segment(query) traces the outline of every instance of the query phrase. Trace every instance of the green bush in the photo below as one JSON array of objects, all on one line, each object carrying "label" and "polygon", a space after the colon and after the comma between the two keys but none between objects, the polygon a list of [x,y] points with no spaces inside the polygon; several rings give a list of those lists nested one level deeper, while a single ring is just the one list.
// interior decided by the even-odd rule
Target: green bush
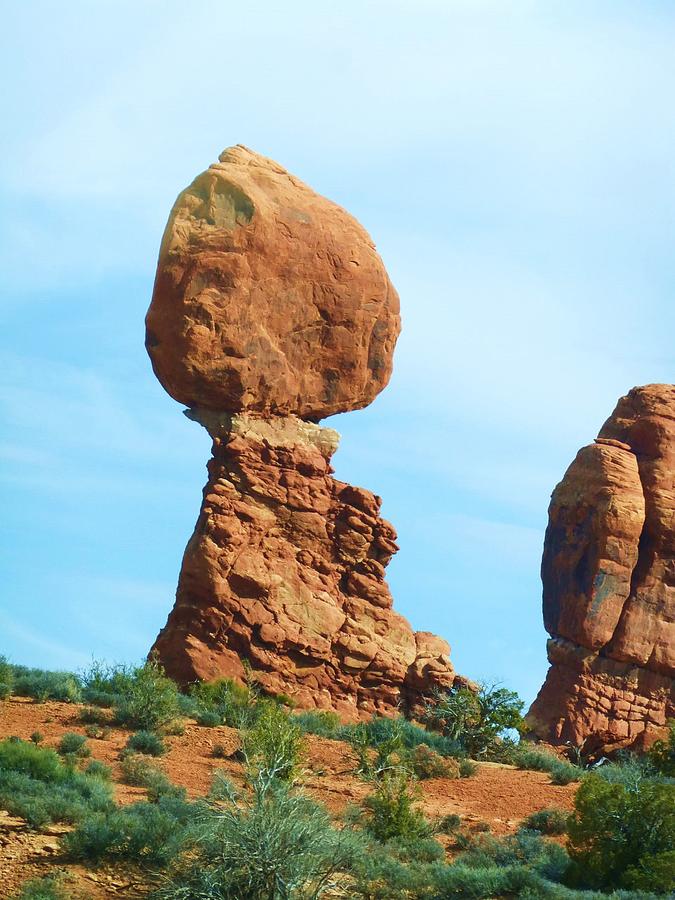
[{"label": "green bush", "polygon": [[584,778],[575,798],[575,811],[568,825],[570,856],[572,860],[571,881],[575,886],[604,889],[638,887],[645,890],[660,891],[672,890],[675,880],[675,785],[652,782],[644,780],[630,789],[622,784],[611,783],[596,773]]},{"label": "green bush", "polygon": [[79,721],[84,724],[102,725],[106,725],[110,723],[110,715],[104,710],[94,706],[86,706],[80,710],[79,717]]},{"label": "green bush", "polygon": [[521,744],[514,757],[514,763],[518,768],[536,771],[546,772],[550,774],[552,783],[559,785],[565,785],[580,779],[582,772],[578,767],[567,761],[561,759],[554,754],[543,750],[534,748],[530,745]]},{"label": "green bush", "polygon": [[14,682],[14,674],[13,667],[10,665],[5,656],[0,655],[0,700],[4,700],[11,696]]},{"label": "green bush", "polygon": [[112,769],[104,763],[98,760],[91,760],[84,770],[87,775],[101,779],[105,781],[112,781]]},{"label": "green bush", "polygon": [[334,737],[354,743],[361,743],[374,749],[384,748],[385,754],[392,752],[392,748],[411,750],[420,745],[426,745],[442,756],[453,757],[465,755],[458,743],[436,732],[430,731],[402,717],[382,717],[374,716],[370,721],[340,728]]},{"label": "green bush", "polygon": [[153,732],[141,730],[131,735],[128,740],[126,746],[130,751],[156,757],[163,755],[166,751],[166,747],[160,736]]},{"label": "green bush", "polygon": [[215,710],[206,709],[206,710],[203,709],[198,711],[195,717],[198,724],[203,727],[217,727],[223,724],[224,720],[222,714]]},{"label": "green bush", "polygon": [[86,736],[91,739],[104,739],[108,737],[110,733],[110,729],[106,727],[102,727],[98,725],[91,724],[85,726],[84,731]]},{"label": "green bush", "polygon": [[434,822],[434,832],[449,835],[453,834],[461,827],[461,818],[456,814],[448,814]]},{"label": "green bush", "polygon": [[416,801],[414,785],[405,769],[393,769],[383,773],[376,781],[374,791],[362,802],[362,813],[357,820],[368,834],[381,842],[397,839],[410,840],[429,837],[433,830]]},{"label": "green bush", "polygon": [[64,880],[60,875],[54,875],[39,878],[31,879],[24,884],[18,894],[12,895],[14,900],[73,900],[73,895],[65,889]]},{"label": "green bush", "polygon": [[478,772],[478,767],[476,763],[469,759],[459,759],[459,778],[468,778],[473,776]]},{"label": "green bush", "polygon": [[281,707],[269,702],[260,702],[257,722],[242,734],[243,751],[248,767],[264,774],[267,779],[277,779],[288,782],[296,776],[303,754],[304,742],[302,732]]},{"label": "green bush", "polygon": [[76,823],[92,812],[107,809],[112,805],[111,787],[99,778],[77,771],[63,762],[55,751],[37,746],[29,742],[5,740],[0,743],[0,808],[6,809],[10,814],[22,817],[32,826],[39,827],[52,822]]},{"label": "green bush", "polygon": [[649,761],[655,770],[668,777],[675,777],[675,718],[668,721],[668,735],[666,739],[656,741],[652,746],[648,754]]},{"label": "green bush", "polygon": [[200,724],[211,727],[222,724],[237,728],[253,726],[255,717],[256,695],[250,687],[241,685],[231,679],[224,678],[208,682],[201,682],[191,685],[189,699],[193,711],[189,714],[194,716]]},{"label": "green bush", "polygon": [[525,829],[547,835],[561,835],[566,833],[569,815],[564,810],[553,808],[549,808],[540,810],[531,814],[524,820],[523,825]]},{"label": "green bush", "polygon": [[41,743],[44,739],[44,735],[38,731],[34,731],[30,736],[31,742],[37,745]]},{"label": "green bush", "polygon": [[443,757],[425,744],[419,744],[413,750],[407,751],[404,757],[405,762],[410,768],[415,776],[420,779],[441,778],[458,778],[460,773],[460,763],[456,760]]},{"label": "green bush", "polygon": [[169,780],[164,772],[145,758],[132,753],[124,756],[121,762],[122,779],[125,784],[146,788],[150,801],[155,802],[162,797],[184,798],[185,794],[184,788],[176,786]]},{"label": "green bush", "polygon": [[74,703],[81,702],[81,686],[77,676],[69,672],[47,671],[20,666],[13,666],[13,693],[18,696],[30,697],[40,702],[51,700]]},{"label": "green bush", "polygon": [[292,721],[302,732],[316,735],[327,738],[338,739],[341,726],[339,717],[336,713],[329,711],[310,710],[297,714],[292,717]]},{"label": "green bush", "polygon": [[77,828],[63,839],[63,848],[71,858],[95,862],[105,859],[126,859],[141,863],[166,864],[176,856],[184,842],[187,825],[195,815],[194,806],[181,799],[162,797],[155,803],[142,802],[92,815],[79,824]]},{"label": "green bush", "polygon": [[58,752],[63,756],[72,755],[83,758],[91,755],[91,750],[87,745],[86,736],[72,732],[65,732],[61,738],[58,747]]},{"label": "green bush", "polygon": [[225,779],[217,778],[208,807],[200,816],[190,834],[187,853],[181,857],[156,896],[162,900],[222,900],[240,898],[247,900],[307,900],[324,896],[344,896],[345,873],[351,870],[356,852],[356,839],[348,830],[340,832],[332,827],[329,816],[321,806],[293,791],[288,784],[252,774],[251,791],[240,794]]},{"label": "green bush", "polygon": [[499,746],[510,729],[520,729],[523,723],[522,712],[524,705],[516,693],[505,688],[482,683],[477,692],[464,687],[437,693],[432,701],[427,705],[423,719],[426,723],[456,743],[472,757],[489,757],[491,752],[499,752]]},{"label": "green bush", "polygon": [[111,707],[120,702],[128,693],[134,679],[134,667],[122,665],[109,665],[102,662],[94,661],[89,669],[80,675],[82,686],[82,695],[84,700],[97,706],[106,707]]},{"label": "green bush", "polygon": [[[112,703],[116,721],[121,724],[139,730],[154,731],[165,729],[179,714],[180,710],[177,685],[164,674],[162,667],[154,660],[149,660],[144,665],[134,668],[126,684],[125,693],[113,699]],[[125,672],[125,680],[130,673]]]}]

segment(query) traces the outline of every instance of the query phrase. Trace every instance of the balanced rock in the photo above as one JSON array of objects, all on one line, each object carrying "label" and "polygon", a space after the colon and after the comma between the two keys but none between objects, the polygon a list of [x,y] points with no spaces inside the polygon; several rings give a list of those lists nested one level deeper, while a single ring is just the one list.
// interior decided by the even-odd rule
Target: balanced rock
[{"label": "balanced rock", "polygon": [[146,344],[156,376],[171,396],[188,406],[233,412],[248,411],[268,415],[294,415],[311,420],[367,406],[386,385],[391,375],[393,351],[400,328],[398,296],[367,232],[345,210],[315,192],[276,163],[241,146],[228,149],[177,198],[163,236],[153,296],[146,320]]},{"label": "balanced rock", "polygon": [[234,147],[180,195],[172,211],[162,244],[153,296],[147,319],[147,345],[157,377],[169,393],[189,406],[187,414],[207,428],[214,442],[199,520],[185,553],[174,608],[154,647],[167,672],[182,683],[226,677],[244,678],[247,665],[265,692],[289,694],[299,707],[333,709],[352,719],[404,707],[414,711],[434,689],[451,687],[457,680],[445,641],[425,632],[414,633],[406,620],[394,611],[384,569],[397,548],[395,530],[379,516],[379,497],[333,479],[330,461],[339,440],[336,432],[315,423],[326,415],[366,406],[388,382],[399,327],[398,297],[368,235],[351,216],[274,163],[242,147]]},{"label": "balanced rock", "polygon": [[529,713],[529,725],[542,738],[559,744],[601,740],[608,746],[640,746],[651,742],[675,711],[675,385],[656,385],[634,388],[620,401],[593,444],[581,450],[552,495],[542,563],[544,621],[551,638],[548,644],[550,667],[547,678]]}]

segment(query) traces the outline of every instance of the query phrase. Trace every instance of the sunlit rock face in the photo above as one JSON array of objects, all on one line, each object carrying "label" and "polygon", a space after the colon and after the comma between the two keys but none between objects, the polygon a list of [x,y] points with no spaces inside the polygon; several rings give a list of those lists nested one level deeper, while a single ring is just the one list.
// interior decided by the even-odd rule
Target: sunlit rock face
[{"label": "sunlit rock face", "polygon": [[177,197],[165,230],[151,305],[147,316],[146,344],[156,375],[169,394],[187,406],[234,412],[246,411],[267,415],[294,415],[311,420],[367,406],[389,382],[395,344],[400,330],[399,299],[369,235],[347,211],[317,193],[276,163],[239,145],[229,149]]},{"label": "sunlit rock face", "polygon": [[654,385],[635,388],[620,401],[593,444],[581,450],[552,495],[542,565],[544,621],[551,638],[548,645],[550,668],[545,682],[529,714],[530,727],[540,736],[554,742],[579,744],[591,737],[610,746],[639,746],[651,742],[675,710],[673,679],[675,672],[675,385]]},{"label": "sunlit rock face", "polygon": [[322,417],[367,406],[388,382],[399,329],[398,297],[369,236],[350,215],[274,163],[240,146],[230,149],[177,198],[164,234],[145,340],[157,377],[172,396],[191,407],[187,414],[207,428],[214,442],[199,520],[185,552],[174,608],[154,647],[169,674],[182,683],[226,677],[243,678],[247,662],[264,691],[290,695],[299,707],[337,710],[347,718],[418,708],[434,688],[451,686],[456,680],[446,641],[425,632],[414,633],[406,620],[394,611],[384,569],[397,549],[395,529],[379,515],[380,499],[368,491],[334,480],[330,462],[340,439],[335,431],[316,424]]}]

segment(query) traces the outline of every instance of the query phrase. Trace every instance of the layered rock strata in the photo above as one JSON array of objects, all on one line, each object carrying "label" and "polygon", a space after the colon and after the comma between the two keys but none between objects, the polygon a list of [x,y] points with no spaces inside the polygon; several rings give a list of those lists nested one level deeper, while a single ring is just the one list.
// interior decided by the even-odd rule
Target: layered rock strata
[{"label": "layered rock strata", "polygon": [[675,385],[649,385],[631,390],[620,402],[593,444],[581,450],[552,495],[542,563],[544,621],[551,638],[548,643],[550,667],[547,678],[529,713],[529,724],[538,735],[552,742],[580,744],[589,739],[612,747],[649,744],[675,710]]},{"label": "layered rock strata", "polygon": [[322,417],[367,405],[388,382],[399,328],[398,298],[369,236],[347,212],[314,192],[275,163],[240,146],[229,150],[177,198],[164,234],[145,340],[156,374],[170,395],[189,405],[188,415],[207,427],[214,443],[199,521],[185,552],[174,608],[154,647],[167,672],[182,683],[225,677],[244,678],[246,662],[265,692],[290,694],[299,707],[333,709],[353,718],[403,707],[414,710],[434,688],[451,686],[456,680],[446,641],[427,633],[414,633],[406,620],[394,611],[384,569],[397,548],[395,531],[379,516],[380,500],[370,492],[333,479],[330,461],[338,442],[337,432],[316,424]]},{"label": "layered rock strata", "polygon": [[368,491],[334,480],[329,462],[339,439],[335,431],[291,417],[260,420],[247,415],[195,414],[213,435],[213,452],[199,520],[184,556],[175,606],[154,647],[170,674],[183,683],[225,676],[244,678],[243,659],[252,665],[257,680],[266,692],[290,694],[299,706],[335,709],[351,717],[414,704],[434,686],[451,686],[455,679],[446,642],[427,633],[413,633],[407,621],[392,609],[392,597],[385,580],[385,567],[397,549],[395,529],[379,516],[380,499]]}]

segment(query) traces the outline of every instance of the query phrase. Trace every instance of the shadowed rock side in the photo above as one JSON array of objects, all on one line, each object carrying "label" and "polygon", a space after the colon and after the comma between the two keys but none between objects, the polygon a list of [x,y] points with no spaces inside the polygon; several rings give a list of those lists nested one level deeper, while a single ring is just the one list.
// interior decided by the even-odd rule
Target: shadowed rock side
[{"label": "shadowed rock side", "polygon": [[675,711],[673,679],[675,672],[675,385],[649,385],[634,389],[621,399],[594,444],[581,450],[552,495],[542,563],[544,622],[549,633],[548,654],[551,665],[545,682],[527,717],[536,734],[552,742],[579,744],[590,737],[609,746],[639,746],[649,743]]},{"label": "shadowed rock side", "polygon": [[396,547],[394,529],[379,517],[379,500],[368,492],[333,480],[329,462],[338,442],[337,433],[314,424],[324,416],[365,407],[387,384],[400,325],[398,297],[368,234],[346,211],[319,195],[274,162],[240,146],[227,150],[177,198],[163,237],[152,301],[147,317],[146,345],[157,377],[172,396],[191,407],[190,416],[206,426],[215,440],[199,522],[186,550],[174,609],[154,646],[168,672],[182,682],[226,676],[244,677],[242,660],[248,661],[265,690],[292,695],[299,706],[336,709],[353,716],[392,710],[400,701],[412,709],[431,688],[451,685],[455,679],[445,642],[427,633],[414,634],[406,620],[394,612],[383,572]]},{"label": "shadowed rock side", "polygon": [[243,678],[242,658],[250,661],[260,685],[268,692],[290,694],[299,706],[335,709],[350,718],[374,712],[389,713],[399,704],[413,708],[435,686],[450,686],[456,681],[446,641],[426,633],[413,633],[407,621],[392,610],[392,597],[384,578],[385,567],[397,549],[393,527],[379,516],[380,500],[371,493],[331,478],[330,458],[337,446],[337,432],[290,417],[262,420],[246,415],[192,414],[208,428],[214,440],[203,504],[195,532],[186,549],[174,608],[154,647],[170,675],[183,683],[225,676]]}]

